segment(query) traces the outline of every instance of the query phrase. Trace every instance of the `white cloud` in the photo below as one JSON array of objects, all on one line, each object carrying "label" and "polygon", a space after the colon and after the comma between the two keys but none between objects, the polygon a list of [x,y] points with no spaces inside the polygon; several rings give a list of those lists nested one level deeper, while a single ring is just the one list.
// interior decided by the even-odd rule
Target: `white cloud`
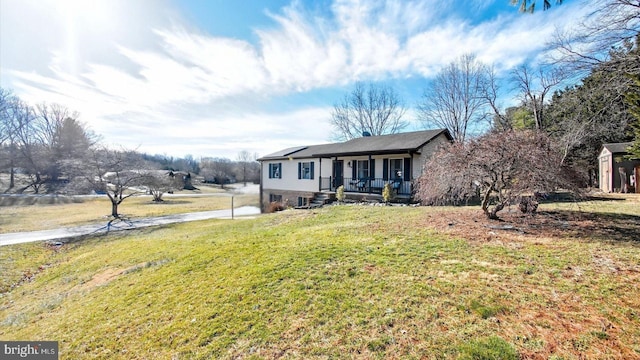
[{"label": "white cloud", "polygon": [[[184,81],[198,86],[200,90],[207,91],[201,95],[206,98],[215,98],[247,91],[255,91],[262,90],[266,81],[266,74],[255,48],[245,41],[223,38],[191,33],[181,28],[174,28],[170,30],[165,29],[154,31],[160,36],[166,52],[162,57],[169,56],[182,64],[186,71],[192,71],[194,76]],[[145,61],[140,61],[140,65],[144,65]]]},{"label": "white cloud", "polygon": [[[180,156],[190,154],[205,156],[235,158],[238,152],[243,150],[264,155],[280,149],[305,144],[325,143],[330,133],[329,125],[325,120],[330,108],[306,108],[285,113],[248,113],[218,114],[196,117],[186,120],[179,113],[165,114],[164,120],[160,125],[156,118],[144,117],[137,117],[138,121],[121,123],[118,130],[123,134],[121,138],[134,147],[140,145],[141,150],[151,153],[166,153]],[[171,139],[169,144],[166,139]]]},{"label": "white cloud", "polygon": [[[558,7],[557,11],[526,16],[504,16],[477,24],[462,20],[453,11],[453,5],[434,0],[413,1],[387,0],[335,0],[330,9],[331,17],[306,11],[298,1],[276,13],[268,13],[274,25],[255,30],[257,42],[221,37],[190,29],[188,25],[162,18],[167,11],[157,10],[151,15],[140,11],[126,15],[139,31],[129,40],[126,32],[106,22],[97,22],[96,38],[73,37],[58,19],[52,31],[67,41],[55,42],[56,34],[46,34],[52,56],[41,66],[26,69],[19,64],[21,54],[3,57],[2,77],[28,102],[58,102],[80,112],[83,120],[111,141],[129,145],[140,144],[145,151],[187,154],[215,155],[211,151],[238,152],[238,148],[263,153],[298,144],[322,142],[328,138],[329,107],[301,105],[290,112],[268,113],[263,107],[287,94],[346,85],[353,81],[432,76],[444,65],[465,53],[475,53],[480,60],[496,64],[497,69],[506,71],[539,53],[555,25],[568,26],[581,14],[571,2]],[[25,32],[23,41],[27,42],[36,34]],[[485,2],[476,2],[472,5],[479,10]],[[6,44],[7,33],[2,30],[2,43]],[[116,2],[121,11],[127,2]],[[11,13],[11,17],[30,15]],[[155,3],[142,2],[149,8]],[[107,40],[107,34],[118,35]],[[327,99],[328,106],[336,99]]]}]

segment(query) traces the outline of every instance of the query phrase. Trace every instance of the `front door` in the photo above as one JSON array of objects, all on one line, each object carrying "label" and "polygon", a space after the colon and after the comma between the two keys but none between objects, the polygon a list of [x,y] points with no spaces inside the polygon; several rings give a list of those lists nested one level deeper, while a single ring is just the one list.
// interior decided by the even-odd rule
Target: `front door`
[{"label": "front door", "polygon": [[334,190],[338,187],[343,185],[344,179],[344,164],[343,160],[334,160],[333,163],[333,190]]}]

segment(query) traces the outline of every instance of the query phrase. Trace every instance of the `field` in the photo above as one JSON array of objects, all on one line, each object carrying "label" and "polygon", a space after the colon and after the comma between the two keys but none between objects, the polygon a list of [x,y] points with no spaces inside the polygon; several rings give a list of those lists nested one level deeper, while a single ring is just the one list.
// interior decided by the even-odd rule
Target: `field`
[{"label": "field", "polygon": [[477,207],[457,208],[348,206],[331,206],[315,210],[289,210],[252,219],[203,221],[89,238],[53,248],[42,244],[25,244],[0,248],[0,265],[3,276],[0,285],[0,338],[58,340],[62,359],[263,359],[329,359],[338,358],[383,359],[495,359],[640,359],[640,211],[638,199],[631,196],[579,203],[545,204],[534,218],[506,212],[502,223],[485,221]]},{"label": "field", "polygon": [[[0,233],[44,230],[60,227],[69,227],[104,221],[108,221],[111,213],[111,204],[106,195],[81,197],[53,196],[0,197]],[[125,217],[149,217],[191,212],[227,209],[231,206],[231,192],[204,185],[200,187],[198,191],[180,191],[170,195],[164,194],[164,201],[159,203],[153,202],[151,196],[137,196],[126,199],[119,207],[119,213]],[[234,206],[238,207],[247,205],[258,206],[257,194],[234,194]]]}]

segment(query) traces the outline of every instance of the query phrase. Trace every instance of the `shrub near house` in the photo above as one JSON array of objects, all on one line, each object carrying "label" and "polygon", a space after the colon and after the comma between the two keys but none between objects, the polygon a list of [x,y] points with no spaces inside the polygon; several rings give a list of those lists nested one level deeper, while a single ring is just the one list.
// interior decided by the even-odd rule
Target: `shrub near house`
[{"label": "shrub near house", "polygon": [[441,205],[463,203],[474,197],[479,196],[483,212],[488,218],[497,219],[497,213],[509,205],[519,201],[527,211],[535,207],[534,203],[527,203],[525,197],[540,192],[551,192],[560,188],[574,192],[578,190],[579,181],[573,172],[562,166],[560,154],[555,151],[548,136],[540,132],[512,130],[498,133],[491,133],[464,143],[456,143],[447,149],[443,149],[426,164],[424,174],[419,178],[417,196],[423,204]]}]

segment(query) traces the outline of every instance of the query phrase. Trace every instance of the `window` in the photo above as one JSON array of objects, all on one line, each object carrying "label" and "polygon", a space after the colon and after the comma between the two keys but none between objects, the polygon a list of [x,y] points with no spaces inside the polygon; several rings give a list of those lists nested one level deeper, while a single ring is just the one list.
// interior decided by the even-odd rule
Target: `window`
[{"label": "window", "polygon": [[273,163],[269,164],[269,178],[276,178],[278,179],[282,178],[281,173],[281,163]]},{"label": "window", "polygon": [[403,163],[404,163],[403,159],[390,159],[389,162],[389,179],[394,180],[398,179],[402,179],[403,175]]},{"label": "window", "polygon": [[403,158],[397,159],[383,159],[383,180],[400,181],[400,180],[407,181],[411,181],[412,171],[411,172],[412,164],[411,166],[412,158]]},{"label": "window", "polygon": [[282,195],[270,194],[269,197],[269,202],[274,202],[281,203],[282,201]]},{"label": "window", "polygon": [[369,161],[365,160],[358,160],[357,162],[356,160],[357,178],[360,179],[365,179],[369,178]]},{"label": "window", "polygon": [[300,207],[309,206],[309,198],[305,197],[298,197],[298,206]]},{"label": "window", "polygon": [[298,179],[313,179],[314,177],[314,162],[299,162],[298,165]]}]

